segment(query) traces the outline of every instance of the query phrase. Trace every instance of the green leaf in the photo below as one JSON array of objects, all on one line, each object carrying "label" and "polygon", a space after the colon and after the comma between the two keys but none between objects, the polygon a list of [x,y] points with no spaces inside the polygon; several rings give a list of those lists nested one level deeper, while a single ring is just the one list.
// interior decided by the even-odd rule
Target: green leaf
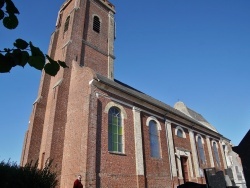
[{"label": "green leaf", "polygon": [[0,19],[1,21],[4,17],[4,13],[0,8]]},{"label": "green leaf", "polygon": [[42,70],[44,68],[45,62],[45,58],[41,56],[30,56],[28,61],[29,65],[39,70]]},{"label": "green leaf", "polygon": [[6,11],[10,14],[19,14],[19,12],[15,5],[14,4],[11,0],[5,0],[6,4]]},{"label": "green leaf", "polygon": [[51,63],[47,63],[44,67],[45,72],[48,74],[52,76],[55,76],[58,72],[60,69],[60,67],[58,63],[57,62],[53,63],[55,62]]},{"label": "green leaf", "polygon": [[13,45],[18,48],[23,50],[27,48],[29,44],[25,41],[24,40],[19,38],[20,39],[16,39],[15,43]]},{"label": "green leaf", "polygon": [[15,29],[18,25],[18,21],[17,17],[13,14],[9,15],[9,16],[4,18],[3,21],[3,25],[8,29]]},{"label": "green leaf", "polygon": [[58,63],[61,67],[65,68],[69,68],[66,64],[66,63],[59,60],[58,59]]},{"label": "green leaf", "polygon": [[8,63],[7,59],[4,55],[0,54],[0,73],[3,73],[10,72],[10,71],[12,67],[11,63]]}]

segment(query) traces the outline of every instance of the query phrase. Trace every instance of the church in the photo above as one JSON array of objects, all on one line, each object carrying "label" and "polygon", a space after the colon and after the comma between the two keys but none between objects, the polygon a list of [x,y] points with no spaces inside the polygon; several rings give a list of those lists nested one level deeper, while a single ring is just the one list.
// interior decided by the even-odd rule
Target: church
[{"label": "church", "polygon": [[84,187],[161,187],[172,188],[189,181],[206,184],[202,169],[212,167],[224,171],[228,167],[224,150],[225,142],[231,142],[222,136],[203,116],[188,107],[182,102],[178,102],[172,107],[114,78],[114,74],[115,6],[107,0],[68,0],[63,3],[58,13],[55,30],[51,37],[48,53],[53,59],[65,61],[69,68],[61,70],[55,77],[42,73],[37,99],[34,103],[27,132],[25,136],[21,160],[21,165],[25,165],[27,162],[39,160],[39,168],[43,168],[47,159],[53,159],[53,169],[58,175],[59,188],[71,188],[78,174],[82,175],[82,183]]}]

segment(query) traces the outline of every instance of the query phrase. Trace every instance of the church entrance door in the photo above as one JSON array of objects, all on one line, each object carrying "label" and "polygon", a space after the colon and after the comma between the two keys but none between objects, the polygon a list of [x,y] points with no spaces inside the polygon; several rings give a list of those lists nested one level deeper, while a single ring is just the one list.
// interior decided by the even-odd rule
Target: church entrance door
[{"label": "church entrance door", "polygon": [[185,183],[189,181],[188,172],[188,158],[186,157],[181,157],[181,164],[183,177],[184,183]]}]

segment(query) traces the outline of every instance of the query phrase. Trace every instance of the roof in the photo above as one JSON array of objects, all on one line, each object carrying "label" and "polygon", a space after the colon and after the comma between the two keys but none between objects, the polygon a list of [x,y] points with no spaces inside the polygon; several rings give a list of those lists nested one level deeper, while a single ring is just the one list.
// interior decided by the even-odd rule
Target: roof
[{"label": "roof", "polygon": [[167,104],[160,101],[140,91],[134,88],[115,79],[116,80],[112,80],[108,78],[101,75],[97,74],[97,80],[102,83],[104,83],[104,84],[119,90],[129,95],[131,95],[150,104],[151,104],[160,108],[167,111],[168,112],[183,118],[204,128],[218,134],[221,136],[214,127],[206,125],[205,124],[205,123],[196,119],[195,119],[179,110],[176,109]]},{"label": "roof", "polygon": [[178,102],[174,105],[174,108],[182,112],[188,116],[194,119],[199,122],[205,126],[209,129],[214,130],[212,131],[218,132],[215,127],[210,124],[202,115],[187,107],[183,102],[180,101]]}]

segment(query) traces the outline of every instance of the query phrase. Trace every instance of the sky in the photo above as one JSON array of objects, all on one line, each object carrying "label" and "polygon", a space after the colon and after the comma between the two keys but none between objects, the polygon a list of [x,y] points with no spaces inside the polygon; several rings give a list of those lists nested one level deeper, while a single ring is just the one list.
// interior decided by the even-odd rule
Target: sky
[{"label": "sky", "polygon": [[[234,145],[238,145],[241,140],[250,128],[250,9],[250,0],[149,0],[129,0],[123,1],[113,0],[111,1],[116,7],[116,18],[115,65],[115,78],[171,106],[180,101],[184,102],[186,106],[199,113],[223,135],[230,140]],[[24,68],[16,67],[9,73],[0,74],[0,160],[20,162],[24,136],[28,128],[29,117],[32,110],[32,105],[37,96],[41,72],[28,66]],[[18,29],[12,30],[7,30],[0,23],[0,50],[7,47],[12,49],[15,39],[20,38],[31,41],[45,53],[47,53],[50,36],[54,30],[58,11],[64,0],[50,0],[37,1],[25,0],[21,1],[13,0],[20,12]]]}]

